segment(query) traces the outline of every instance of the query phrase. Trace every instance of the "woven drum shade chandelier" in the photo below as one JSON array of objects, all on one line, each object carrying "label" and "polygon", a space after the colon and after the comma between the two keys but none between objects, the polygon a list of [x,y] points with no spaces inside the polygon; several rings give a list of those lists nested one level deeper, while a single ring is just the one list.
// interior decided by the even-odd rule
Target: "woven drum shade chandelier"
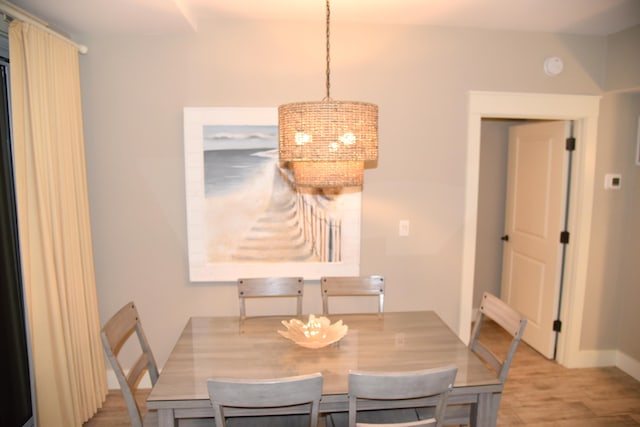
[{"label": "woven drum shade chandelier", "polygon": [[326,96],[322,101],[289,103],[278,107],[279,133],[279,159],[293,169],[295,185],[299,187],[325,188],[362,187],[365,163],[378,160],[378,108],[375,104],[353,101],[335,101],[330,98],[330,1],[326,0]]}]

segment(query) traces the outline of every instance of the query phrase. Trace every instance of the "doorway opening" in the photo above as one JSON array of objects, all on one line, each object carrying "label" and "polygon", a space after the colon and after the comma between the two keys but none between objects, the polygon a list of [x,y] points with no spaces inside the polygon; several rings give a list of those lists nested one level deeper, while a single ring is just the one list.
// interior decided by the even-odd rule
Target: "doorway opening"
[{"label": "doorway opening", "polygon": [[555,321],[560,318],[560,305],[562,294],[565,243],[561,237],[568,236],[567,216],[570,198],[569,181],[572,160],[572,122],[557,120],[525,120],[482,118],[478,205],[478,228],[476,250],[473,307],[477,308],[485,291],[501,298],[529,319],[529,323],[522,339],[546,358],[555,359],[556,340],[561,323]]},{"label": "doorway opening", "polygon": [[[469,100],[465,207],[461,288],[461,300],[458,334],[463,341],[468,342],[472,318],[477,233],[478,195],[478,184],[480,165],[481,122],[483,118],[497,118],[527,120],[571,120],[575,122],[575,136],[581,142],[580,148],[576,150],[571,179],[571,192],[574,196],[570,204],[572,243],[567,249],[564,295],[561,310],[564,327],[558,342],[557,362],[568,367],[581,366],[580,342],[586,283],[586,273],[590,241],[591,207],[593,200],[595,155],[597,146],[597,125],[600,96],[483,92],[469,92]],[[582,212],[579,216],[574,212]]]}]

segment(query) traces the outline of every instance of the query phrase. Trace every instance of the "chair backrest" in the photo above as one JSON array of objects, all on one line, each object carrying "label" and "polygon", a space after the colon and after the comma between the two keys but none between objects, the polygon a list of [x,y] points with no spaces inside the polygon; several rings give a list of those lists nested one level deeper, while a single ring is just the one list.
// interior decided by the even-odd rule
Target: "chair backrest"
[{"label": "chair backrest", "polygon": [[238,279],[237,284],[238,295],[240,306],[240,316],[243,321],[246,317],[246,306],[245,302],[246,298],[281,297],[295,297],[297,302],[296,311],[296,316],[302,316],[302,307],[304,287],[304,281],[302,277],[266,277],[262,278],[242,278]]},{"label": "chair backrest", "polygon": [[317,427],[319,404],[322,394],[323,378],[321,373],[270,379],[256,379],[252,380],[238,379],[208,379],[207,384],[210,399],[213,407],[216,427],[226,427],[226,421],[225,408],[241,408],[249,412],[253,409],[260,410],[261,415],[269,414],[268,409],[273,409],[273,414],[279,414],[278,409],[293,407],[309,414],[309,427]]},{"label": "chair backrest", "polygon": [[458,367],[442,367],[432,369],[403,372],[349,372],[349,404],[348,423],[349,427],[356,427],[363,424],[357,423],[358,402],[365,400],[388,400],[409,399],[427,397],[435,397],[435,410],[432,417],[422,420],[411,419],[405,424],[399,421],[389,424],[376,424],[374,425],[405,426],[429,426],[440,427],[443,422],[449,394],[453,387]]},{"label": "chair backrest", "polygon": [[[141,412],[135,399],[135,392],[143,375],[148,372],[152,385],[155,385],[159,375],[157,365],[143,330],[139,315],[134,303],[130,302],[125,305],[112,317],[106,322],[101,331],[103,346],[107,357],[114,371],[120,385],[133,427],[142,427],[143,423]],[[135,332],[141,352],[126,375],[119,361],[118,356],[124,344],[128,342]]]},{"label": "chair backrest", "polygon": [[[487,292],[483,294],[482,300],[471,336],[469,348],[488,364],[495,371],[501,382],[505,381],[514,355],[526,327],[527,319],[499,298]],[[480,340],[480,331],[484,322],[485,318],[489,318],[501,327],[512,336],[512,340],[505,357],[503,358],[497,355],[486,345]]]},{"label": "chair backrest", "polygon": [[384,277],[377,275],[369,276],[329,276],[321,278],[321,288],[323,311],[325,315],[329,314],[328,299],[332,296],[374,296],[378,297],[378,313],[383,313],[384,309]]}]

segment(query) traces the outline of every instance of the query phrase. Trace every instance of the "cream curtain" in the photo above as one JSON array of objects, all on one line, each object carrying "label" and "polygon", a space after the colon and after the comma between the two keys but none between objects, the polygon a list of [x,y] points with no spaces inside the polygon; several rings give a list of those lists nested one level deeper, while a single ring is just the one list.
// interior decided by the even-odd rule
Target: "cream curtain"
[{"label": "cream curtain", "polygon": [[79,426],[94,414],[105,398],[107,389],[103,352],[101,342],[89,217],[77,48],[62,39],[24,22],[12,21],[9,31],[11,89],[16,188],[22,263],[30,328],[36,395],[36,417],[40,427],[62,427]]}]

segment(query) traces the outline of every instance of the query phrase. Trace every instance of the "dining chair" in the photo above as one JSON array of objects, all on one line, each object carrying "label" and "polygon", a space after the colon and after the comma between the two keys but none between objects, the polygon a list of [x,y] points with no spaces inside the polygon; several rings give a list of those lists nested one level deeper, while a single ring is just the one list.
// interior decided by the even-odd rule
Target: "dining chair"
[{"label": "dining chair", "polygon": [[[157,382],[159,374],[157,365],[144,332],[137,309],[132,301],[125,305],[105,323],[101,331],[102,342],[107,357],[114,371],[120,386],[129,414],[132,426],[137,427],[157,425],[157,414],[154,412],[146,414],[143,419],[142,413],[135,398],[135,393],[144,374],[148,372],[152,386]],[[118,358],[120,351],[126,343],[131,342],[135,333],[139,346],[127,344],[127,348],[139,348],[140,353],[135,362],[126,374]]]},{"label": "dining chair", "polygon": [[362,296],[374,296],[378,298],[378,313],[381,314],[384,310],[384,294],[385,286],[383,277],[379,275],[373,275],[369,276],[329,276],[321,277],[321,289],[323,312],[324,316],[329,314],[329,297]]},{"label": "dining chair", "polygon": [[[449,366],[423,370],[398,372],[374,372],[354,371],[349,373],[348,413],[334,413],[327,415],[327,427],[357,427],[390,426],[400,427],[419,426],[439,427],[443,425],[444,415],[449,394],[452,390],[457,372],[457,367]],[[415,408],[380,410],[361,410],[357,404],[375,400],[378,403],[403,399],[416,399],[419,398],[433,398],[433,412],[428,419],[419,419]]]},{"label": "dining chair", "polygon": [[[482,298],[481,304],[475,320],[468,348],[477,355],[496,375],[503,384],[506,380],[510,366],[527,324],[527,319],[506,303],[496,296],[486,291]],[[501,352],[496,349],[490,349],[486,342],[481,340],[480,332],[487,319],[494,322],[507,332],[512,338],[505,355],[500,357]],[[470,405],[451,405],[447,410],[447,424],[465,425],[470,424],[471,411],[475,408]],[[418,413],[421,418],[429,417],[430,413],[430,408],[418,408]]]},{"label": "dining chair", "polygon": [[[269,379],[238,379],[216,378],[207,380],[207,388],[214,412],[215,427],[250,426],[277,426],[281,427],[292,426],[318,427],[318,419],[319,403],[322,395],[323,378],[321,372],[303,375]],[[233,409],[242,410],[243,414],[239,416],[229,416],[225,411]]]},{"label": "dining chair", "polygon": [[264,277],[260,278],[242,278],[238,279],[237,284],[238,295],[240,307],[240,317],[243,321],[246,317],[246,305],[245,303],[247,298],[282,297],[295,297],[297,305],[296,308],[296,316],[302,316],[302,307],[304,287],[304,281],[302,277]]}]

